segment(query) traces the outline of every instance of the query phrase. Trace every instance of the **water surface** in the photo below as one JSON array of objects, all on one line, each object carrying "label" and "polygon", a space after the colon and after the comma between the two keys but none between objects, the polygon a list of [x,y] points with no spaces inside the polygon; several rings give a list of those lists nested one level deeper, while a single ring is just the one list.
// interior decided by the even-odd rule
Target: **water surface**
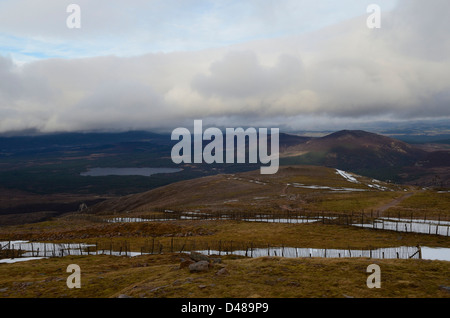
[{"label": "water surface", "polygon": [[175,173],[184,170],[180,168],[146,168],[94,168],[90,169],[86,172],[83,172],[79,175],[84,176],[109,176],[113,175],[120,176],[149,176],[160,173]]}]

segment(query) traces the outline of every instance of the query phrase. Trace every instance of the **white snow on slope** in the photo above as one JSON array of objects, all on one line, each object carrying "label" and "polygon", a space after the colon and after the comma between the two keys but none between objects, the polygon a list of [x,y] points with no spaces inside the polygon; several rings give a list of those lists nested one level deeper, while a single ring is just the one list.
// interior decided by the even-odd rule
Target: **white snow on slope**
[{"label": "white snow on slope", "polygon": [[336,173],[340,175],[348,181],[354,183],[359,183],[359,181],[350,174],[344,171],[337,169],[336,168]]},{"label": "white snow on slope", "polygon": [[382,191],[386,191],[389,190],[389,189],[383,186],[375,184],[367,184],[368,187],[374,188]]},{"label": "white snow on slope", "polygon": [[315,189],[322,190],[341,191],[349,192],[354,191],[369,191],[365,189],[361,189],[342,187],[334,187],[315,185],[306,185],[297,183],[293,183],[293,187],[298,188]]},{"label": "white snow on slope", "polygon": [[[372,184],[368,183],[365,183],[367,186],[373,189],[383,191],[393,191],[393,190],[381,185],[380,186],[381,181],[374,179],[372,179]],[[336,170],[336,174],[338,174],[340,175],[348,181],[354,183],[361,183],[351,174],[347,172],[337,169]]]},{"label": "white snow on slope", "polygon": [[35,260],[43,259],[46,257],[25,257],[27,258],[23,258],[5,259],[1,259],[0,262],[1,263],[9,264],[18,262],[22,262],[26,261]]}]

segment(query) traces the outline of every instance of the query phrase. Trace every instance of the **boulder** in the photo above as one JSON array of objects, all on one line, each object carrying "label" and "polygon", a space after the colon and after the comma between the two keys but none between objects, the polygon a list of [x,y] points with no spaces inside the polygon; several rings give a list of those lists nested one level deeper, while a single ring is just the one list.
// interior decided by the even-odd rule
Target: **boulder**
[{"label": "boulder", "polygon": [[200,253],[195,252],[191,252],[189,256],[191,259],[197,262],[201,261],[205,261],[209,262],[210,261],[209,257]]},{"label": "boulder", "polygon": [[222,268],[216,272],[216,275],[221,276],[227,275],[229,274],[228,270],[224,267]]},{"label": "boulder", "polygon": [[194,263],[196,263],[193,260],[189,259],[181,259],[180,268],[181,269],[185,268]]},{"label": "boulder", "polygon": [[440,290],[445,291],[449,293],[450,293],[450,287],[448,286],[440,285],[439,288]]},{"label": "boulder", "polygon": [[199,261],[189,265],[189,269],[191,273],[200,272],[205,272],[209,270],[209,267],[210,265],[208,261]]}]

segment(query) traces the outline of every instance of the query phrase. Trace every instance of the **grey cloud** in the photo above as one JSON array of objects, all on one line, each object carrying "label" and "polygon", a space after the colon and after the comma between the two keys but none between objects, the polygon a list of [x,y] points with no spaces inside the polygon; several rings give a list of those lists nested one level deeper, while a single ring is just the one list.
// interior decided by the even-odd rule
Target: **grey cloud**
[{"label": "grey cloud", "polygon": [[31,128],[47,131],[89,129],[172,129],[179,125],[192,123],[192,119],[204,119],[224,125],[264,123],[271,127],[286,125],[299,128],[315,120],[328,123],[361,120],[372,118],[408,119],[450,116],[450,49],[446,26],[447,2],[436,0],[436,5],[429,4],[425,7],[420,0],[399,1],[399,7],[391,13],[383,14],[382,29],[370,31],[365,25],[365,16],[328,28],[305,35],[249,42],[222,48],[188,52],[146,54],[138,57],[122,58],[112,56],[78,59],[51,59],[33,62],[17,68],[9,58],[0,58],[0,131]]},{"label": "grey cloud", "polygon": [[447,18],[450,11],[450,2],[446,0],[418,1],[400,0],[395,11],[389,16],[385,24],[386,29],[389,33],[388,37],[389,45],[397,48],[402,54],[415,57],[436,60],[445,60],[449,58],[450,44],[450,38],[447,31],[450,30],[450,19]]},{"label": "grey cloud", "polygon": [[296,84],[300,84],[303,74],[303,67],[299,58],[287,55],[281,55],[276,65],[272,67],[264,67],[258,60],[257,53],[250,51],[240,51],[228,53],[222,60],[211,63],[210,75],[197,75],[192,82],[192,87],[197,90],[203,95],[208,96],[214,95],[225,98],[242,98],[260,96],[264,96],[276,93],[281,94]]},{"label": "grey cloud", "polygon": [[52,88],[48,86],[46,78],[39,77],[33,72],[28,72],[24,69],[16,67],[11,59],[0,56],[0,98],[4,99],[2,104],[9,103],[13,103],[19,100],[40,101],[44,101],[52,95]]},{"label": "grey cloud", "polygon": [[138,129],[144,127],[148,124],[154,124],[163,117],[164,107],[161,96],[152,91],[152,88],[141,83],[132,81],[118,81],[109,81],[98,85],[94,91],[86,96],[69,108],[61,112],[58,120],[64,127],[77,126],[85,130],[106,129],[111,128],[115,130],[128,129]]},{"label": "grey cloud", "polygon": [[21,83],[19,77],[13,73],[14,66],[11,59],[4,58],[0,56],[0,82],[2,83],[0,86],[0,96],[4,98],[16,97],[20,94],[21,88]]}]

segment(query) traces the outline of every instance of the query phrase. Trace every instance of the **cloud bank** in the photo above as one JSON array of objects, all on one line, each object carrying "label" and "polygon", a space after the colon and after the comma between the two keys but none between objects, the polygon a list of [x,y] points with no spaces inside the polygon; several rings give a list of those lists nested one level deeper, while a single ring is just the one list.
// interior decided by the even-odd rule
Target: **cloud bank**
[{"label": "cloud bank", "polygon": [[[293,35],[248,41],[220,47],[196,50],[143,54],[138,56],[122,57],[112,55],[86,58],[47,58],[17,66],[11,57],[0,56],[0,132],[28,129],[36,129],[43,132],[89,130],[117,130],[140,129],[169,131],[181,125],[190,127],[194,119],[203,119],[206,124],[284,127],[303,130],[306,125],[317,127],[330,123],[380,119],[400,120],[450,117],[450,38],[447,33],[450,28],[450,21],[446,16],[450,9],[450,2],[443,0],[426,2],[418,0],[400,0],[394,10],[382,13],[382,29],[371,30],[366,27],[366,14],[323,28]],[[268,18],[278,20],[276,11],[264,10]]]}]

